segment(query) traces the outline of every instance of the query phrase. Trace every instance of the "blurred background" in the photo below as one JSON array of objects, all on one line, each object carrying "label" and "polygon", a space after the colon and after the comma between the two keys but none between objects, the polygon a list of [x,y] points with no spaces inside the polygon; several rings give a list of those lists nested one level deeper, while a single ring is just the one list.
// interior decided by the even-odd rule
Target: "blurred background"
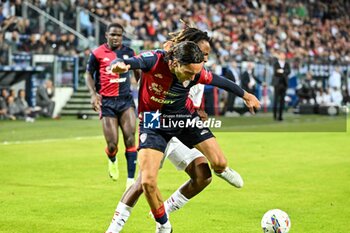
[{"label": "blurred background", "polygon": [[[137,52],[158,48],[168,39],[168,33],[180,30],[185,26],[180,20],[208,32],[212,39],[213,45],[209,60],[206,66],[214,72],[232,80],[259,98],[263,107],[259,114],[272,112],[274,92],[272,82],[274,73],[273,65],[282,52],[291,67],[291,72],[288,76],[288,86],[285,98],[285,111],[291,114],[313,114],[336,115],[348,111],[350,83],[350,1],[312,0],[234,0],[228,1],[206,0],[162,0],[158,1],[140,0],[60,0],[36,0],[32,1],[16,0],[1,0],[0,7],[0,119],[22,119],[32,123],[38,117],[58,118],[70,115],[85,118],[99,116],[91,108],[89,95],[85,83],[85,69],[90,50],[105,42],[105,27],[111,22],[118,22],[125,28],[124,44],[131,47]],[[210,115],[232,117],[249,115],[240,99],[217,88],[206,86],[202,106]],[[44,106],[39,99],[40,88],[46,90],[49,97]],[[137,83],[133,83],[134,95],[137,99]],[[243,81],[244,73],[248,73],[248,82]],[[17,107],[22,103],[24,107]]]}]

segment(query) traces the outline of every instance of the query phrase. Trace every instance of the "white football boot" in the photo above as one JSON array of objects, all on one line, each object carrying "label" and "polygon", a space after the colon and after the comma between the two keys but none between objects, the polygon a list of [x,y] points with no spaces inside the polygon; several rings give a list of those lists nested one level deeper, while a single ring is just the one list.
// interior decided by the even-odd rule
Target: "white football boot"
[{"label": "white football boot", "polygon": [[214,172],[217,176],[223,179],[229,183],[237,188],[242,188],[244,184],[243,180],[239,173],[228,167],[221,173],[218,173]]},{"label": "white football boot", "polygon": [[157,222],[156,223],[156,233],[172,233],[172,227],[169,220],[164,224],[161,224]]}]

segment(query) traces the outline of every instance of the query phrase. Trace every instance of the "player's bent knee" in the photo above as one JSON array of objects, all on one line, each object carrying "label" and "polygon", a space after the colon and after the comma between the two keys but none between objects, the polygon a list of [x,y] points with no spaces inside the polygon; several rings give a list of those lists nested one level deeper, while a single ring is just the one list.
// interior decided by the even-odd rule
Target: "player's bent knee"
[{"label": "player's bent knee", "polygon": [[141,184],[144,191],[145,192],[155,192],[155,191],[157,187],[157,178],[151,175],[143,175],[142,178]]},{"label": "player's bent knee", "polygon": [[116,144],[114,143],[108,143],[107,148],[109,153],[112,154],[112,153],[115,154],[118,152],[118,148]]},{"label": "player's bent knee", "polygon": [[143,181],[142,184],[142,188],[145,193],[153,193],[155,192],[157,187],[157,183],[153,181]]},{"label": "player's bent knee", "polygon": [[224,158],[216,157],[211,161],[211,165],[214,170],[224,170],[227,166],[227,160]]},{"label": "player's bent knee", "polygon": [[128,148],[136,146],[135,145],[135,137],[133,136],[131,136],[125,139],[125,146]]}]

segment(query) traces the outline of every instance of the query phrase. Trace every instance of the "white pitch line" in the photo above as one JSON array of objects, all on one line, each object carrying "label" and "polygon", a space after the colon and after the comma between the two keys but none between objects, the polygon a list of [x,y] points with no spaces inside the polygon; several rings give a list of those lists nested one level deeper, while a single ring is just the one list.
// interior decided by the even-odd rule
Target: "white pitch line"
[{"label": "white pitch line", "polygon": [[42,143],[55,142],[69,140],[77,140],[94,139],[101,139],[103,138],[102,134],[101,136],[95,136],[79,137],[65,138],[47,139],[38,140],[20,141],[4,141],[0,143],[0,145],[7,145],[24,144],[35,144]]}]

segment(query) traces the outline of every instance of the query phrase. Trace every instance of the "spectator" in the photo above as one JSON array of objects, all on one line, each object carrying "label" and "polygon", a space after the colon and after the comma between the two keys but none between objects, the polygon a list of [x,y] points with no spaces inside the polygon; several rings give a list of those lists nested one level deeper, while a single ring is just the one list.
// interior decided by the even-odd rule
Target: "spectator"
[{"label": "spectator", "polygon": [[339,106],[342,104],[343,98],[341,91],[341,78],[342,80],[340,68],[338,65],[332,72],[329,78],[329,90],[331,98],[332,103]]},{"label": "spectator", "polygon": [[310,72],[309,71],[306,75],[306,79],[302,81],[302,82],[297,91],[298,99],[295,105],[296,107],[300,102],[305,103],[315,104],[317,103],[316,94],[316,83],[313,79],[312,73]]},{"label": "spectator", "polygon": [[7,107],[6,99],[4,99],[1,95],[0,98],[0,120],[5,119],[7,119],[8,108]]},{"label": "spectator", "polygon": [[12,31],[14,32],[6,32],[5,37],[7,44],[8,44],[8,48],[11,49],[12,52],[17,52],[20,48],[20,40],[19,35],[17,31]]},{"label": "spectator", "polygon": [[93,25],[91,21],[90,22],[90,17],[87,10],[86,9],[79,11],[79,17],[80,25],[81,29],[85,31],[85,35],[89,36],[89,37],[93,35]]},{"label": "spectator", "polygon": [[341,106],[343,99],[343,97],[340,89],[332,88],[334,89],[330,91],[331,100],[332,104],[333,104],[337,106]]},{"label": "spectator", "polygon": [[[206,113],[210,116],[218,116],[219,114],[219,95],[218,88],[211,85],[205,85],[204,92],[204,108]],[[222,75],[222,68],[221,66],[216,64],[212,64],[211,71],[212,69],[212,72],[218,75]]]},{"label": "spectator", "polygon": [[19,109],[21,114],[22,115],[24,116],[26,121],[29,122],[34,122],[35,114],[35,112],[29,106],[26,100],[26,95],[25,90],[21,89],[17,91],[19,92],[18,93],[17,96],[15,100],[15,102]]},{"label": "spectator", "polygon": [[9,93],[7,89],[5,88],[4,87],[1,91],[1,97],[6,101],[9,95]]},{"label": "spectator", "polygon": [[322,87],[316,94],[316,99],[317,103],[321,106],[329,106],[331,103],[331,97],[329,93],[329,90],[327,89],[323,90]]},{"label": "spectator", "polygon": [[261,84],[261,82],[254,74],[254,68],[255,64],[252,62],[248,62],[246,71],[244,72],[243,73],[241,77],[241,87],[248,92],[255,95],[257,84]]},{"label": "spectator", "polygon": [[[255,65],[253,62],[249,61],[248,63],[247,61],[247,66],[246,71],[242,73],[241,80],[241,87],[249,93],[256,95],[256,91],[257,83],[259,84],[263,83],[254,75],[254,69]],[[245,115],[249,116],[251,115],[248,108],[245,105],[244,109]]]},{"label": "spectator", "polygon": [[52,117],[55,105],[55,103],[52,99],[52,98],[54,94],[54,88],[51,80],[46,80],[43,86],[38,87],[36,97],[36,102],[37,106],[41,107],[43,116],[48,117]]},{"label": "spectator", "polygon": [[341,77],[340,68],[339,66],[334,70],[333,70],[329,78],[329,86],[330,88],[339,90],[341,87]]},{"label": "spectator", "polygon": [[[236,61],[232,61],[226,68],[224,74],[224,76],[234,82],[238,85],[240,85],[240,77],[239,79],[240,73],[239,75],[240,72],[237,66],[237,65]],[[239,116],[239,114],[234,111],[235,96],[233,93],[229,92],[228,91],[226,102],[225,100],[224,115],[228,117]]]},{"label": "spectator", "polygon": [[[291,71],[289,63],[286,60],[286,56],[283,50],[278,52],[276,60],[275,58],[273,64],[274,75],[272,80],[272,84],[274,87],[274,97],[273,116],[274,120],[276,120],[283,121],[283,117],[282,117],[284,109],[286,91],[288,86],[288,77]],[[277,109],[278,111],[278,117],[277,114]]]},{"label": "spectator", "polygon": [[9,51],[7,43],[5,43],[4,39],[4,35],[0,30],[0,64],[6,64],[8,61],[8,49]]},{"label": "spectator", "polygon": [[13,96],[11,97],[16,98],[16,93],[14,89],[10,88],[9,91],[9,96]]},{"label": "spectator", "polygon": [[1,26],[3,22],[6,18],[4,14],[3,13],[3,4],[4,3],[0,2],[0,24]]},{"label": "spectator", "polygon": [[20,118],[24,117],[21,113],[19,108],[15,102],[14,100],[15,100],[13,96],[9,95],[7,99],[8,112],[7,117],[12,120],[20,119]]}]

